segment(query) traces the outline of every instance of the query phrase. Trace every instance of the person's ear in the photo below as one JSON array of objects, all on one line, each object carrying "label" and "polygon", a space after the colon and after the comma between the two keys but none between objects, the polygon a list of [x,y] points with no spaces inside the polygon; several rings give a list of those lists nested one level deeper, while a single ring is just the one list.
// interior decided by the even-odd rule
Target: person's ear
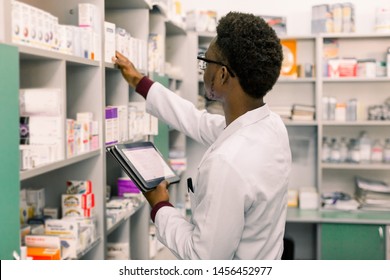
[{"label": "person's ear", "polygon": [[227,68],[224,66],[222,66],[221,69],[222,70],[221,73],[220,77],[221,83],[221,85],[225,84],[227,80],[228,76]]}]

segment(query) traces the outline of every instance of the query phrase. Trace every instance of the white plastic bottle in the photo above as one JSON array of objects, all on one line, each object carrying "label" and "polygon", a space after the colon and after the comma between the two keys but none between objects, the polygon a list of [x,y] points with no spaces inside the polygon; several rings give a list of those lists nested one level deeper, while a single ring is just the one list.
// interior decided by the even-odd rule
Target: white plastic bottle
[{"label": "white plastic bottle", "polygon": [[390,138],[387,138],[384,146],[383,153],[383,162],[389,164],[390,164]]},{"label": "white plastic bottle", "polygon": [[362,131],[359,138],[360,152],[360,162],[362,163],[366,163],[370,162],[371,158],[371,141],[369,137],[368,136],[367,132],[363,131]]},{"label": "white plastic bottle", "polygon": [[335,163],[339,163],[340,161],[340,156],[341,158],[340,151],[340,147],[338,142],[336,138],[332,138],[331,140],[330,153],[330,162]]},{"label": "white plastic bottle", "polygon": [[345,137],[342,137],[340,141],[340,162],[345,162],[347,161],[348,153],[348,145],[347,141]]},{"label": "white plastic bottle", "polygon": [[330,160],[330,155],[331,151],[330,144],[327,138],[325,137],[323,137],[322,146],[322,162],[329,162]]},{"label": "white plastic bottle", "polygon": [[377,138],[373,143],[371,151],[371,162],[376,163],[381,163],[383,159],[383,147],[379,140]]}]

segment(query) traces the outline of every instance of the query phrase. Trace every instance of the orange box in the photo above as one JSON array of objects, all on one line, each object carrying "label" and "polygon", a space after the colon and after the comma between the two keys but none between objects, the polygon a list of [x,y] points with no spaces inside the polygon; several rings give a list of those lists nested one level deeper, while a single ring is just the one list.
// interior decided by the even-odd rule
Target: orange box
[{"label": "orange box", "polygon": [[60,249],[52,248],[32,247],[27,247],[27,255],[28,257],[32,257],[33,260],[60,260],[61,258],[61,254]]},{"label": "orange box", "polygon": [[287,39],[285,40],[281,40],[281,42],[283,53],[284,58],[283,59],[280,75],[284,77],[297,77],[297,41],[294,39]]}]

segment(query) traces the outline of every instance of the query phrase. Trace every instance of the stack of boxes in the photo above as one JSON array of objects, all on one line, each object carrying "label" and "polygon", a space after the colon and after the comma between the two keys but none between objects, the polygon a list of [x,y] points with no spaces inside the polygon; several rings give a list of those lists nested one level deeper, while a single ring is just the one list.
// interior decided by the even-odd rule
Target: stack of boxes
[{"label": "stack of boxes", "polygon": [[140,72],[147,73],[147,63],[148,59],[147,54],[147,41],[132,37],[130,33],[125,29],[120,27],[113,23],[109,22],[105,22],[104,25],[105,52],[104,57],[105,62],[112,63],[112,57],[115,57],[115,51],[117,50],[129,59]]},{"label": "stack of boxes", "polygon": [[120,142],[124,142],[128,140],[133,140],[139,139],[147,135],[158,135],[158,119],[146,113],[145,102],[130,102],[127,106],[123,105],[107,106],[105,110],[105,145],[111,145]]},{"label": "stack of boxes", "polygon": [[71,180],[67,182],[66,193],[62,195],[62,218],[59,219],[58,209],[45,207],[45,192],[43,188],[37,189],[25,189],[21,191],[21,223],[22,259],[48,260],[55,259],[74,259],[78,258],[78,254],[87,248],[97,237],[97,219],[93,216],[94,200],[94,195],[92,189],[92,184],[90,180],[82,181]]},{"label": "stack of boxes", "polygon": [[87,152],[99,149],[99,131],[98,122],[93,120],[93,112],[81,112],[76,114],[76,120],[72,119],[66,119],[67,153],[68,158],[77,155]]},{"label": "stack of boxes", "polygon": [[99,19],[98,10],[95,5],[87,3],[82,3],[78,4],[78,22],[74,25],[60,24],[58,17],[40,9],[19,1],[12,0],[12,42],[49,50],[58,51],[62,53],[83,57],[88,59],[97,60],[101,60],[101,49],[100,44],[101,40],[99,26]]},{"label": "stack of boxes", "polygon": [[94,194],[92,191],[92,185],[91,181],[67,181],[67,189],[66,194],[62,194],[62,217],[91,217],[93,213],[93,209],[95,205]]},{"label": "stack of boxes", "polygon": [[348,2],[343,3],[327,4],[321,4],[313,6],[312,9],[311,32],[314,34],[323,33],[348,33],[355,32],[355,9],[353,4]]},{"label": "stack of boxes", "polygon": [[21,170],[25,170],[56,161],[64,159],[65,155],[64,142],[64,138],[63,109],[63,93],[60,89],[52,88],[29,88],[20,90],[19,100],[20,120],[20,134]]}]

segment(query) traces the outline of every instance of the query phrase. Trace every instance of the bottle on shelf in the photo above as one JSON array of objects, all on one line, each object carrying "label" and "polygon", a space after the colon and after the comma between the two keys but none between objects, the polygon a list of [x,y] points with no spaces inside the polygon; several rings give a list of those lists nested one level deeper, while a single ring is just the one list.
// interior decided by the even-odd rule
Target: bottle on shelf
[{"label": "bottle on shelf", "polygon": [[359,140],[360,150],[360,162],[365,163],[366,163],[370,162],[371,158],[371,141],[366,131],[362,131],[360,134]]},{"label": "bottle on shelf", "polygon": [[327,137],[323,137],[322,146],[322,162],[328,162],[330,161],[331,147]]},{"label": "bottle on shelf", "polygon": [[387,138],[385,142],[385,144],[383,150],[383,162],[389,164],[390,164],[390,138]]},{"label": "bottle on shelf", "polygon": [[340,146],[336,138],[332,138],[331,140],[330,153],[330,162],[335,163],[339,163],[340,161],[340,156],[341,158],[340,151]]},{"label": "bottle on shelf", "polygon": [[347,161],[348,153],[348,146],[347,139],[344,137],[342,137],[340,141],[339,147],[340,151],[340,162],[345,162]]},{"label": "bottle on shelf", "polygon": [[348,150],[348,154],[347,161],[351,163],[360,163],[360,147],[356,138],[351,138],[349,144]]},{"label": "bottle on shelf", "polygon": [[379,139],[375,139],[377,140],[374,140],[371,150],[371,162],[374,163],[381,163],[383,159],[383,148],[382,144],[381,144]]}]

